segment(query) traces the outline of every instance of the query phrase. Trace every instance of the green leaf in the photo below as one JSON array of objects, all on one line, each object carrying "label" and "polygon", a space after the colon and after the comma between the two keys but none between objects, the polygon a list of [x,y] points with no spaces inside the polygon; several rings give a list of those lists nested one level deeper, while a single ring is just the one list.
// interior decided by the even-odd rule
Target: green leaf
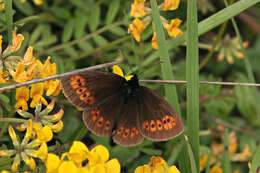
[{"label": "green leaf", "polygon": [[14,4],[16,8],[27,16],[30,16],[34,14],[34,10],[30,3],[29,2],[21,3],[20,0],[13,0]]},{"label": "green leaf", "polygon": [[32,33],[30,38],[29,45],[33,45],[40,37],[44,30],[44,25],[39,24],[34,30]]},{"label": "green leaf", "polygon": [[[255,125],[258,124],[259,126],[259,122],[257,121],[255,121],[257,116],[256,111],[256,104],[255,95],[254,95],[251,87],[245,86],[235,86],[234,91],[235,89],[235,94],[237,98],[237,105],[239,110],[242,114],[243,116],[247,118],[247,119],[250,123]],[[236,76],[237,79],[234,81],[239,82],[243,82],[247,83],[248,81],[247,77],[243,74],[241,73],[237,73]]]},{"label": "green leaf", "polygon": [[6,95],[2,94],[0,94],[0,100],[4,101],[5,103],[9,103],[10,101],[10,100]]},{"label": "green leaf", "polygon": [[120,27],[111,27],[113,28],[109,28],[109,32],[110,31],[114,34],[118,35],[119,36],[124,36],[126,33],[125,29],[124,29]]},{"label": "green leaf", "polygon": [[106,19],[105,21],[106,25],[111,24],[113,22],[116,15],[119,9],[120,5],[120,1],[118,0],[112,0],[109,5],[108,10],[106,14]]},{"label": "green leaf", "polygon": [[100,22],[100,6],[96,5],[92,10],[90,15],[88,23],[89,25],[90,31],[93,32],[96,30]]},{"label": "green leaf", "polygon": [[79,11],[76,12],[75,23],[75,30],[74,34],[75,38],[79,38],[83,36],[85,34],[85,30],[87,22],[87,17],[83,12]]},{"label": "green leaf", "polygon": [[61,19],[69,20],[71,16],[70,12],[66,9],[64,8],[54,6],[54,7],[51,8],[51,10],[55,15],[56,16]]},{"label": "green leaf", "polygon": [[100,35],[95,35],[93,38],[93,39],[98,46],[103,46],[108,44],[108,42],[105,38]]},{"label": "green leaf", "polygon": [[68,42],[72,37],[73,32],[74,28],[74,19],[72,18],[69,20],[68,20],[64,27],[62,34],[62,39],[61,37],[62,43]]}]

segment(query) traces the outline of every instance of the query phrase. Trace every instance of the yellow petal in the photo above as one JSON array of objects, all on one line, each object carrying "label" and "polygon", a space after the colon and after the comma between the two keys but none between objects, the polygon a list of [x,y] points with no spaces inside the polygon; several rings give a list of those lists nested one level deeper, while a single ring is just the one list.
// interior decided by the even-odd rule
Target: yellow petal
[{"label": "yellow petal", "polygon": [[144,17],[146,15],[145,6],[144,7],[145,3],[145,0],[140,0],[142,1],[135,0],[133,4],[131,6],[130,16],[138,18],[139,17]]},{"label": "yellow petal", "polygon": [[89,153],[89,151],[85,144],[80,141],[74,141],[72,146],[71,147],[69,151],[69,158],[77,163],[80,163],[87,159],[87,153]]},{"label": "yellow petal", "polygon": [[43,161],[45,161],[47,159],[48,155],[48,148],[46,143],[42,143],[40,147],[37,151],[34,152],[35,157],[39,158]]},{"label": "yellow petal", "polygon": [[28,158],[30,157],[26,158],[25,162],[27,166],[28,165],[32,171],[33,170],[36,168],[36,164],[34,159],[32,157]]},{"label": "yellow petal", "polygon": [[33,0],[34,4],[37,5],[41,5],[43,2],[43,0]]},{"label": "yellow petal", "polygon": [[8,131],[11,138],[13,142],[13,145],[17,147],[19,144],[16,134],[12,126],[10,124],[8,130]]},{"label": "yellow petal", "polygon": [[21,34],[16,35],[16,33],[17,32],[13,31],[12,43],[11,48],[11,52],[15,52],[18,51],[24,39],[24,36]]},{"label": "yellow petal", "polygon": [[143,165],[145,166],[140,166],[136,168],[134,173],[151,173],[151,169],[149,165]]},{"label": "yellow petal", "polygon": [[164,11],[169,10],[174,10],[178,8],[179,6],[180,0],[165,0],[163,6],[163,10],[166,10]]},{"label": "yellow petal", "polygon": [[137,42],[140,42],[140,36],[142,32],[143,32],[145,28],[144,24],[140,19],[136,18],[135,18],[133,22],[129,25],[128,33],[131,33]]},{"label": "yellow petal", "polygon": [[154,32],[152,39],[152,48],[156,50],[158,50],[158,45],[157,41],[156,32]]},{"label": "yellow petal", "polygon": [[24,56],[24,58],[22,62],[25,66],[27,66],[31,65],[35,63],[35,57],[33,55],[33,51],[34,47],[30,46],[27,50]]},{"label": "yellow petal", "polygon": [[45,126],[42,128],[38,131],[37,130],[37,135],[38,139],[42,142],[49,142],[53,137],[53,133],[50,127],[46,126]]},{"label": "yellow petal", "polygon": [[105,165],[106,168],[106,172],[120,173],[121,167],[120,169],[120,164],[117,159],[111,159],[113,160],[109,160]]},{"label": "yellow petal", "polygon": [[99,163],[100,161],[102,162],[106,162],[109,158],[109,152],[107,148],[102,145],[99,145],[95,147],[90,151],[92,155],[93,154],[95,157],[96,155],[99,159]]},{"label": "yellow petal", "polygon": [[59,120],[58,123],[57,123],[53,125],[49,125],[49,126],[52,130],[52,131],[56,133],[60,132],[63,128],[63,124],[62,120]]},{"label": "yellow petal", "polygon": [[176,166],[172,166],[168,169],[168,173],[181,173]]},{"label": "yellow petal", "polygon": [[124,75],[123,71],[118,65],[114,65],[112,68],[114,74],[116,74],[122,77],[124,77]]},{"label": "yellow petal", "polygon": [[63,173],[67,172],[72,173],[76,173],[78,172],[78,168],[76,166],[73,161],[63,161],[60,166],[58,170],[58,173]]},{"label": "yellow petal", "polygon": [[221,168],[215,165],[210,169],[210,173],[222,173],[223,172]]},{"label": "yellow petal", "polygon": [[59,167],[61,162],[60,158],[56,155],[51,153],[49,155],[48,153],[47,159],[45,163],[47,171],[45,172],[50,173],[57,173]]},{"label": "yellow petal", "polygon": [[27,141],[27,142],[31,139],[32,135],[32,121],[30,118],[28,121],[27,130],[25,136],[25,137]]},{"label": "yellow petal", "polygon": [[17,154],[15,157],[11,167],[11,169],[14,173],[15,172],[17,171],[18,167],[20,164],[20,155]]},{"label": "yellow petal", "polygon": [[178,35],[182,35],[184,33],[178,28],[179,26],[182,22],[180,19],[172,19],[170,25],[166,25],[164,26],[168,33],[170,37],[175,37],[175,39]]}]

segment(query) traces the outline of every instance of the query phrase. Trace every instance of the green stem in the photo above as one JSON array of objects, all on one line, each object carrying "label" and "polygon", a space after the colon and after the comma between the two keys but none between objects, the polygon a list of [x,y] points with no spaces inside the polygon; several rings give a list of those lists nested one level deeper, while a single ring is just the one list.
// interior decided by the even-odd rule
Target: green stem
[{"label": "green stem", "polygon": [[7,0],[3,1],[5,2],[5,9],[6,21],[8,33],[9,46],[10,45],[12,44],[12,37],[13,23],[13,19],[12,10],[13,12],[12,5],[12,0]]},{"label": "green stem", "polygon": [[42,52],[37,53],[37,56],[40,56],[44,54],[60,50],[66,48],[68,46],[72,46],[81,42],[82,41],[88,40],[89,39],[95,36],[96,35],[100,34],[112,28],[123,24],[123,21],[118,21],[118,22],[108,25],[94,32],[93,32],[90,34],[85,35],[85,36],[78,39],[74,40],[73,41],[62,44],[55,46],[52,47],[46,50],[40,51]]},{"label": "green stem", "polygon": [[0,122],[6,122],[19,123],[23,123],[28,121],[24,119],[14,118],[0,118]]},{"label": "green stem", "polygon": [[115,45],[119,44],[128,40],[132,38],[130,37],[132,36],[128,35],[124,37],[114,41],[104,46],[99,47],[89,52],[86,52],[79,55],[75,57],[68,58],[63,61],[64,63],[74,61],[79,60],[91,55],[96,53],[99,52],[106,50],[108,50],[114,48]]}]

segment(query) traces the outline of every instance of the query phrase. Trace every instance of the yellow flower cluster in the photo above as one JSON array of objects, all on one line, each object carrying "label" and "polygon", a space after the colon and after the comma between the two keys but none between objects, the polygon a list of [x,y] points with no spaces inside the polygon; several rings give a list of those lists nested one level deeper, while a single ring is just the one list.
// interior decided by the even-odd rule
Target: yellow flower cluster
[{"label": "yellow flower cluster", "polygon": [[180,172],[176,166],[171,166],[170,168],[163,158],[159,157],[152,156],[150,161],[149,164],[146,164],[142,166],[140,166],[136,168],[134,173],[180,173]]},{"label": "yellow flower cluster", "polygon": [[[24,39],[23,34],[18,34],[18,36],[14,30],[13,34],[12,45],[8,46],[2,53],[2,37],[0,34],[0,53],[2,57],[2,60],[0,60],[0,83],[12,82],[12,81],[19,82],[17,83],[23,82],[37,78],[43,78],[57,74],[56,73],[56,64],[50,62],[50,58],[49,56],[43,65],[41,61],[36,59],[33,55],[33,47],[29,47],[26,52],[23,59],[19,56],[14,56],[13,53],[18,51]],[[42,102],[43,104],[47,105],[47,101],[45,99],[42,95],[46,92],[46,97],[51,95],[56,96],[60,93],[61,87],[59,80],[51,80],[45,82],[34,84],[30,87],[23,87],[16,89],[16,98],[17,102],[14,108],[18,108],[22,107],[23,110],[28,110],[27,100],[32,99],[30,107],[34,108],[38,102]],[[10,80],[9,73],[13,77]],[[7,69],[7,71],[3,71],[3,69]]]},{"label": "yellow flower cluster", "polygon": [[[134,2],[131,6],[131,8],[130,15],[135,18],[131,24],[129,26],[128,33],[131,33],[135,39],[135,40],[139,42],[140,40],[141,35],[145,29],[152,20],[151,13],[151,8],[149,8],[145,6],[145,1],[147,0],[134,0]],[[163,16],[160,16],[163,26],[167,31],[170,37],[176,37],[183,34],[183,32],[179,29],[179,25],[180,25],[182,21],[181,20],[177,18],[171,20],[170,25],[168,22]],[[164,3],[163,3],[159,5],[159,9],[164,11],[171,10],[175,10],[179,7],[180,1],[181,0],[164,0]],[[154,49],[158,49],[158,45],[156,37],[156,33],[154,32],[152,40],[152,46]]]},{"label": "yellow flower cluster", "polygon": [[[6,150],[0,150],[0,157],[14,157],[14,160],[11,169],[14,173],[15,172],[17,171],[21,162],[21,160],[24,161],[27,166],[33,171],[36,167],[36,163],[34,159],[38,158],[45,162],[48,154],[47,142],[51,140],[53,138],[53,134],[51,128],[47,126],[41,128],[40,124],[36,123],[33,123],[31,119],[30,121],[29,119],[26,133],[22,141],[20,141],[14,130],[12,126],[10,124],[8,131],[13,143],[14,149]],[[34,134],[32,133],[36,133],[37,138]]]},{"label": "yellow flower cluster", "polygon": [[[48,154],[45,164],[46,166],[46,173],[54,173],[73,172],[78,173],[76,172],[85,173],[108,173],[112,172],[115,173],[119,173],[120,171],[120,165],[117,159],[113,159],[109,160],[109,152],[105,146],[99,145],[90,150],[85,146],[85,144],[79,141],[74,141],[73,144],[68,152],[62,154],[61,158],[58,156],[54,154]],[[88,163],[84,165],[85,161],[86,162]]]},{"label": "yellow flower cluster", "polygon": [[[37,103],[36,106],[34,114],[29,112],[24,111],[20,109],[17,109],[17,113],[23,117],[24,118],[28,118],[32,120],[34,122],[32,123],[37,123],[42,127],[46,126],[50,127],[53,132],[57,133],[61,131],[63,127],[63,123],[61,119],[62,118],[64,113],[63,109],[59,109],[59,111],[58,112],[51,115],[48,114],[51,113],[53,111],[55,104],[54,100],[52,100],[46,107],[46,108],[42,110],[42,106],[41,102]],[[21,124],[16,127],[19,131],[25,131],[28,125],[28,122],[26,122]]]},{"label": "yellow flower cluster", "polygon": [[[252,154],[250,151],[248,144],[243,145],[245,146],[243,151],[239,153],[236,153],[238,148],[238,144],[236,135],[234,131],[233,131],[229,133],[228,138],[228,149],[230,156],[230,160],[236,162],[248,161]],[[222,160],[224,149],[224,144],[218,144],[215,143],[211,144],[211,149],[212,153],[211,155],[210,164],[214,164],[214,166],[210,169],[210,173],[220,173],[224,172],[221,170],[223,169],[216,165],[220,165]],[[207,162],[208,158],[209,155],[207,154],[200,158],[200,171],[203,171],[206,167]]]},{"label": "yellow flower cluster", "polygon": [[[237,37],[232,38],[228,35],[226,35],[219,43],[216,48],[216,49],[219,52],[217,58],[218,61],[222,61],[225,57],[226,58],[228,63],[231,64],[235,63],[234,62],[234,57],[239,58],[237,59],[242,59],[244,58],[244,54],[242,53],[242,49],[239,43],[239,38]],[[248,42],[244,42],[243,45],[244,47],[248,47]]]}]

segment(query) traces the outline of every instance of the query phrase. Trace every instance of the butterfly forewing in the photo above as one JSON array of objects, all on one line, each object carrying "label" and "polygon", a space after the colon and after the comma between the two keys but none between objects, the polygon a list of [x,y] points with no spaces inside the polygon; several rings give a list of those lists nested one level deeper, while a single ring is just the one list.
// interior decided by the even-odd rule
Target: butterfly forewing
[{"label": "butterfly forewing", "polygon": [[71,76],[67,77],[63,77],[61,80],[62,85],[64,93],[71,103],[75,105],[77,107],[83,109],[87,109],[96,106],[97,104],[101,104],[106,101],[104,100],[107,98],[112,95],[120,93],[120,88],[122,87],[124,80],[125,79],[121,77],[112,73],[97,71],[89,71]]},{"label": "butterfly forewing", "polygon": [[115,131],[113,133],[113,141],[118,144],[125,146],[131,146],[140,144],[143,140],[143,136],[140,133],[140,131],[138,127],[137,126],[137,118],[139,113],[139,109],[138,98],[136,97],[131,97],[133,98],[129,98],[126,105],[124,105],[124,110],[117,121],[116,127],[117,127]]},{"label": "butterfly forewing", "polygon": [[138,118],[138,125],[143,136],[151,140],[158,141],[168,140],[169,139],[177,136],[182,133],[184,129],[183,124],[181,119],[177,114],[177,113],[164,99],[156,93],[150,89],[141,86],[140,89],[139,96],[138,96],[140,104],[140,112]]}]

